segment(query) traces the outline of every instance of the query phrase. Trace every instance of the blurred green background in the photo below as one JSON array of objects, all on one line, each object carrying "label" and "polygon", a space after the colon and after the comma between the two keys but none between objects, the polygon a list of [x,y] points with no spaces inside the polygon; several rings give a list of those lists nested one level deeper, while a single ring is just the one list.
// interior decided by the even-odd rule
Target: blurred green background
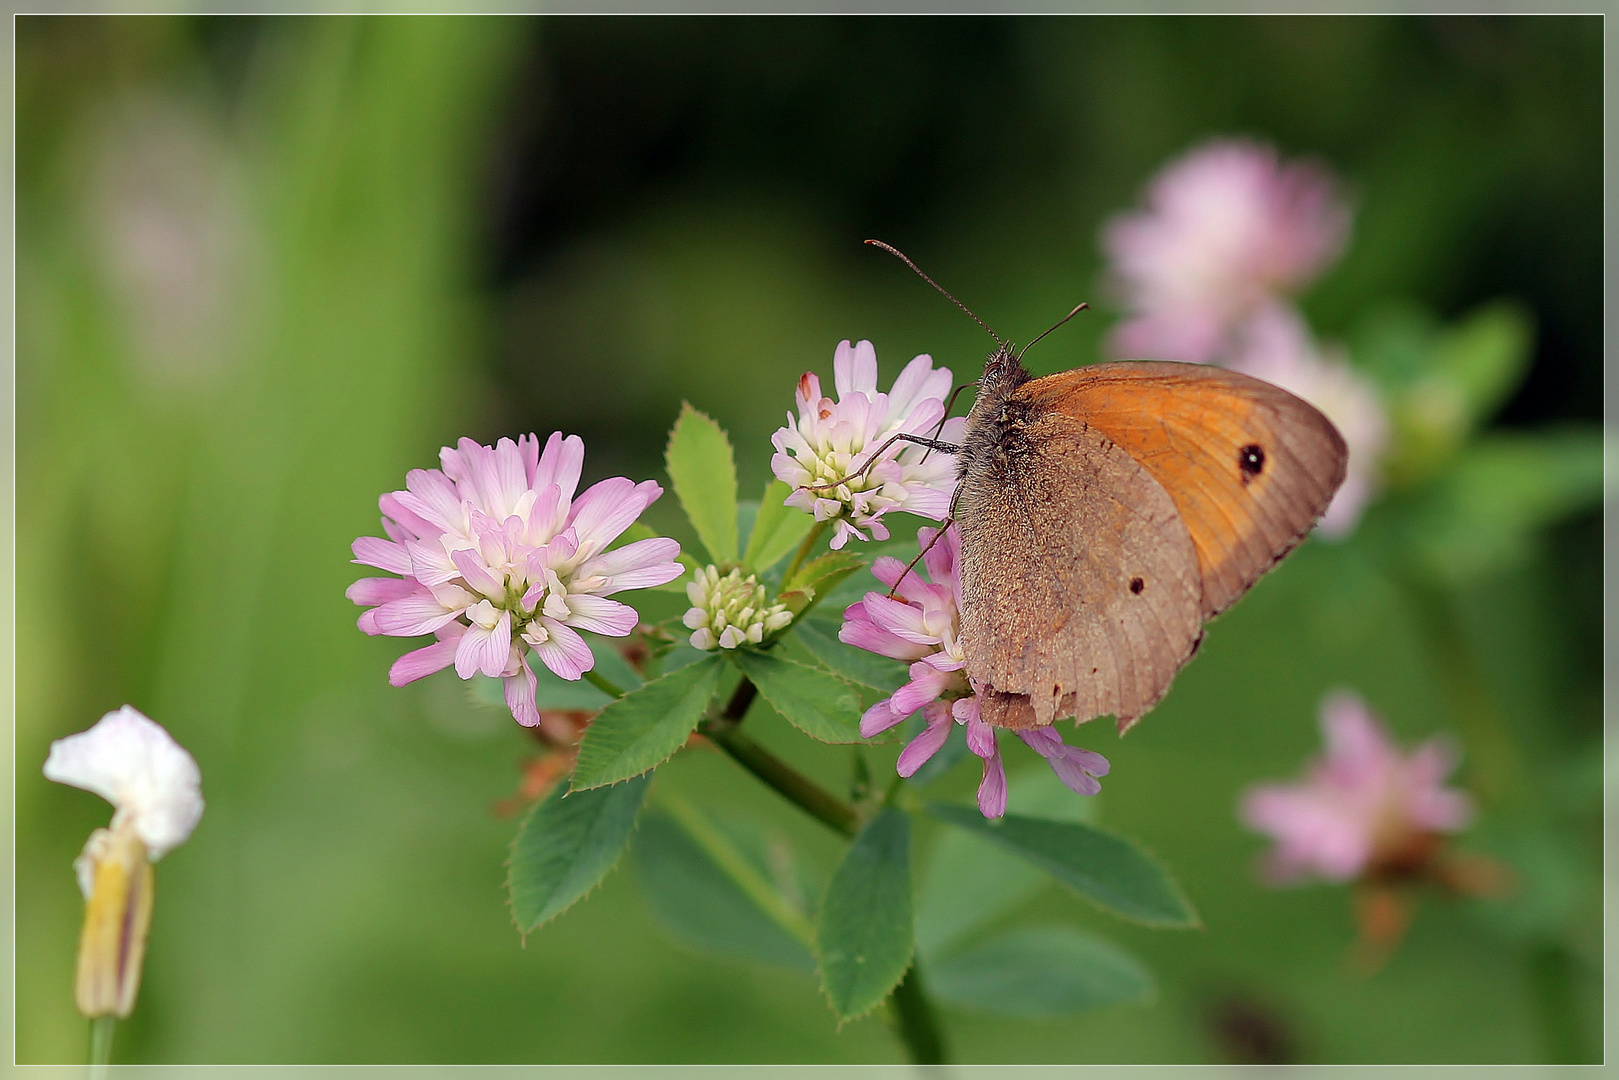
[{"label": "blurred green background", "polygon": [[[505,910],[503,858],[516,823],[491,807],[515,791],[530,741],[501,711],[477,705],[449,672],[397,691],[384,678],[402,644],[355,631],[348,542],[377,528],[376,498],[454,439],[566,428],[587,439],[586,476],[662,477],[660,448],[683,397],[721,420],[737,445],[743,494],[759,491],[796,376],[829,369],[839,339],[874,340],[886,380],[919,351],[970,379],[990,344],[980,330],[863,238],[895,242],[1006,336],[1025,341],[1082,298],[1097,306],[1030,355],[1037,373],[1091,363],[1112,316],[1098,287],[1098,230],[1165,160],[1212,134],[1248,134],[1331,163],[1357,206],[1348,255],[1305,299],[1317,333],[1354,344],[1367,315],[1397,302],[1447,322],[1504,297],[1532,316],[1533,364],[1494,422],[1497,437],[1591,433],[1601,413],[1601,21],[1597,18],[862,19],[48,18],[17,19],[17,332],[16,1051],[19,1062],[82,1061],[87,1032],[71,1001],[80,900],[69,864],[108,807],[40,776],[48,744],[129,701],[168,727],[201,763],[208,810],[193,839],[161,864],[146,981],[116,1054],[127,1062],[898,1061],[901,1047],[875,1018],[838,1029],[810,976],[689,953],[660,930],[626,867],[562,920],[521,942]],[[1121,924],[1050,888],[1002,920],[1055,919],[1098,928],[1146,959],[1160,982],[1155,1003],[1042,1022],[945,1013],[961,1061],[1595,1061],[1600,1045],[1601,523],[1589,485],[1516,521],[1509,539],[1440,583],[1402,565],[1400,500],[1388,499],[1350,543],[1311,542],[1220,621],[1165,703],[1125,741],[1092,727],[1083,740],[1113,760],[1100,816],[1162,855],[1202,913],[1206,930],[1157,934]],[[1293,775],[1317,744],[1316,701],[1335,685],[1357,688],[1407,741],[1450,729],[1468,746],[1461,777],[1486,807],[1461,846],[1508,860],[1522,887],[1504,903],[1425,901],[1389,966],[1365,978],[1344,963],[1354,931],[1344,888],[1261,889],[1233,804],[1245,784]],[[829,865],[839,846],[724,760],[689,752],[658,781],[765,820]],[[759,737],[834,784],[845,783],[846,756],[761,718]],[[669,496],[646,519],[682,536]],[[970,798],[966,767],[940,785]]]}]

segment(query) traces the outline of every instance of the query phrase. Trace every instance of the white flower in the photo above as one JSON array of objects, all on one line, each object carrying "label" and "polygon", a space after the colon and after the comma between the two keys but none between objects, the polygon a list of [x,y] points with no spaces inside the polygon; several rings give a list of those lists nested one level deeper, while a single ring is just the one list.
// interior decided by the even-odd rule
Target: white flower
[{"label": "white flower", "polygon": [[718,648],[733,649],[745,643],[760,644],[765,636],[790,625],[793,616],[783,604],[765,605],[766,591],[753,574],[743,577],[737,568],[722,577],[715,565],[709,565],[696,573],[687,588],[688,597],[693,605],[683,616],[683,624],[694,631],[689,641],[693,647],[704,650]]},{"label": "white flower", "polygon": [[[860,530],[868,528],[877,539],[887,539],[890,534],[879,518],[896,509],[939,520],[947,517],[956,481],[956,458],[909,442],[896,442],[867,473],[868,456],[899,432],[931,438],[944,413],[953,378],[947,368],[934,369],[928,355],[918,355],[906,366],[887,395],[877,391],[876,351],[868,340],[852,346],[846,341],[839,344],[833,360],[838,401],[823,397],[817,375],[804,373],[795,392],[798,413],[771,437],[777,452],[772,459],[774,475],[795,488],[784,504],[813,513],[817,521],[836,521],[831,548],[841,548],[851,536],[868,539]],[[958,444],[965,427],[965,417],[946,420],[938,439]],[[814,491],[815,486],[836,482],[837,486]]]},{"label": "white flower", "polygon": [[201,816],[200,772],[194,759],[164,729],[129,705],[105,715],[92,729],[53,742],[44,770],[46,778],[100,794],[116,807],[109,829],[95,829],[73,865],[86,902],[75,984],[75,1002],[86,1017],[129,1016],[138,991],[153,902],[153,863],[188,838]]},{"label": "white flower", "polygon": [[204,803],[200,793],[200,772],[194,758],[161,727],[128,704],[115,712],[109,712],[91,729],[53,742],[43,772],[48,779],[99,794],[115,806],[111,829],[130,826],[143,842],[153,862],[187,839],[203,813]]}]

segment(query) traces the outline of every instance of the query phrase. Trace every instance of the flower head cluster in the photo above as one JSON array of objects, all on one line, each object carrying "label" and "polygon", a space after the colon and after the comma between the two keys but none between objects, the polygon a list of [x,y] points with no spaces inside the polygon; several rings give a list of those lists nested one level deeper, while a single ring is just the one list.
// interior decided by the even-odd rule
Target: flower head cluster
[{"label": "flower head cluster", "polygon": [[696,573],[692,582],[687,585],[687,595],[693,605],[683,616],[684,625],[693,631],[689,644],[700,650],[733,649],[745,643],[760,644],[766,636],[792,623],[793,616],[783,604],[766,605],[766,591],[754,575],[743,576],[738,568],[721,577],[716,566],[709,565]]},{"label": "flower head cluster", "polygon": [[[896,509],[936,519],[947,517],[955,483],[955,458],[902,440],[882,452],[881,460],[865,472],[869,456],[900,432],[930,438],[945,413],[945,399],[953,385],[949,369],[934,369],[928,355],[918,355],[906,366],[888,393],[878,392],[875,350],[869,340],[853,345],[844,340],[835,351],[834,372],[838,401],[823,396],[817,375],[804,373],[795,394],[798,413],[773,434],[772,469],[777,477],[795,488],[785,504],[813,513],[817,520],[837,523],[830,546],[841,549],[850,537],[867,540],[863,528],[879,539],[889,538],[881,516]],[[939,439],[958,443],[965,426],[965,418],[945,420]]]},{"label": "flower head cluster", "polygon": [[1464,794],[1444,787],[1444,780],[1457,763],[1454,750],[1442,739],[1430,740],[1408,755],[1402,754],[1364,702],[1350,692],[1338,691],[1323,699],[1320,718],[1326,745],[1325,756],[1310,763],[1302,782],[1259,785],[1249,790],[1241,802],[1241,815],[1246,824],[1277,842],[1268,859],[1268,871],[1277,882],[1295,880],[1312,874],[1330,881],[1343,881],[1398,868],[1430,849],[1438,834],[1458,831],[1471,819],[1471,804]]},{"label": "flower head cluster", "polygon": [[1108,345],[1113,355],[1218,363],[1272,382],[1315,404],[1342,431],[1349,449],[1348,475],[1321,522],[1323,534],[1338,537],[1351,532],[1375,487],[1377,461],[1387,442],[1388,423],[1377,391],[1342,358],[1319,349],[1290,298],[1337,257],[1346,238],[1350,215],[1325,168],[1309,162],[1282,163],[1272,148],[1245,141],[1216,139],[1168,165],[1149,186],[1145,208],[1113,219],[1103,232],[1113,280],[1132,315],[1115,329]]},{"label": "flower head cluster", "polygon": [[1336,196],[1330,173],[1312,162],[1281,163],[1273,148],[1242,140],[1216,140],[1201,146],[1166,167],[1149,185],[1145,209],[1114,218],[1103,231],[1114,283],[1135,316],[1117,330],[1113,345],[1119,355],[1203,362],[1217,360],[1229,330],[1271,298],[1296,292],[1338,255],[1348,232],[1349,212]]},{"label": "flower head cluster", "polygon": [[53,742],[43,772],[48,779],[98,793],[116,808],[109,828],[95,828],[73,865],[87,907],[81,935],[75,991],[77,1005],[86,1016],[129,1016],[138,991],[153,898],[151,864],[188,838],[204,812],[197,762],[164,729],[129,705],[108,713],[91,729]]},{"label": "flower head cluster", "polygon": [[[1006,814],[1006,778],[995,729],[981,718],[977,700],[963,670],[966,662],[960,634],[960,531],[953,525],[943,530],[923,528],[918,537],[930,582],[895,558],[881,556],[872,566],[873,573],[892,593],[870,592],[846,610],[839,640],[874,653],[910,662],[908,683],[869,709],[861,719],[861,733],[868,738],[893,727],[920,710],[927,725],[901,752],[896,768],[900,775],[910,777],[945,745],[955,725],[964,726],[967,747],[985,763],[977,801],[985,817],[997,818]],[[1020,739],[1047,760],[1066,787],[1089,796],[1101,790],[1097,779],[1107,774],[1109,765],[1100,754],[1066,745],[1053,727],[1014,732]]]},{"label": "flower head cluster", "polygon": [[629,634],[639,620],[634,609],[609,597],[622,591],[667,583],[682,574],[676,540],[654,537],[607,549],[663,491],[653,480],[637,484],[621,476],[603,480],[574,498],[585,454],[582,440],[555,432],[542,447],[534,434],[485,447],[467,438],[441,452],[441,469],[410,471],[406,488],[380,497],[386,539],[363,537],[354,542],[355,561],[401,576],[360,579],[346,595],[368,609],[358,622],[366,633],[407,637],[434,633],[438,642],[403,655],[390,669],[390,683],[400,686],[451,665],[463,680],[479,673],[504,679],[508,708],[525,727],[540,723],[535,703],[536,680],[527,658],[530,650],[557,675],[572,681],[594,666],[594,657],[578,630],[619,637]]}]

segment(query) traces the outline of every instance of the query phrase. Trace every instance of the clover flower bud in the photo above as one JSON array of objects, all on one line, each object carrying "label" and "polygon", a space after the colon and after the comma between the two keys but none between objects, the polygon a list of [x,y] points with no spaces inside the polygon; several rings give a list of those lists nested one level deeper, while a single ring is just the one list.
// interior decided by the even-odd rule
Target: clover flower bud
[{"label": "clover flower bud", "polygon": [[784,604],[766,605],[766,591],[754,575],[743,576],[739,569],[733,569],[722,577],[715,565],[709,565],[696,573],[687,588],[688,597],[693,605],[683,616],[683,624],[693,632],[689,640],[692,646],[702,650],[733,649],[745,643],[760,644],[766,635],[774,633],[790,624],[793,617]]}]

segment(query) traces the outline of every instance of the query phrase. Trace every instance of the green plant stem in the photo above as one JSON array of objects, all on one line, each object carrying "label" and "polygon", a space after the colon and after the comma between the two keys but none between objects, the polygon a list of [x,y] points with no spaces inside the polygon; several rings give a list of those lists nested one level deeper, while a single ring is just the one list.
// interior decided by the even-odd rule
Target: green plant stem
[{"label": "green plant stem", "polygon": [[110,1064],[116,1016],[106,1015],[90,1019],[89,1074],[91,1080],[100,1080],[104,1077]]},{"label": "green plant stem", "polygon": [[812,816],[845,837],[853,838],[859,830],[859,817],[853,808],[735,729],[716,728],[707,732],[708,736],[736,761],[768,786]]},{"label": "green plant stem", "polygon": [[[856,810],[737,730],[757,695],[757,687],[744,676],[719,716],[701,726],[703,733],[761,781],[814,818],[851,840],[860,830],[860,817]],[[896,1029],[914,1063],[931,1065],[945,1063],[943,1041],[932,1006],[923,989],[916,960],[889,998]],[[896,782],[885,795],[885,805],[892,802],[899,788]],[[789,932],[797,932],[793,925],[782,923]],[[747,891],[747,882],[737,881]]]},{"label": "green plant stem", "polygon": [[790,561],[782,578],[783,583],[790,582],[796,573],[806,560],[829,526],[828,522],[823,521],[817,523],[806,535]]},{"label": "green plant stem", "polygon": [[920,1065],[943,1064],[946,1060],[943,1040],[932,1005],[924,992],[917,962],[913,960],[912,965],[891,995],[890,1002],[894,1023],[911,1056],[913,1063]]},{"label": "green plant stem", "polygon": [[691,804],[670,789],[660,789],[657,797],[659,805],[684,828],[687,833],[733,883],[779,926],[802,944],[809,952],[814,953],[814,927],[801,911],[791,905],[747,860],[713,823]]},{"label": "green plant stem", "polygon": [[603,677],[593,670],[588,670],[583,673],[583,678],[614,699],[623,697],[625,692],[610,681]]}]

